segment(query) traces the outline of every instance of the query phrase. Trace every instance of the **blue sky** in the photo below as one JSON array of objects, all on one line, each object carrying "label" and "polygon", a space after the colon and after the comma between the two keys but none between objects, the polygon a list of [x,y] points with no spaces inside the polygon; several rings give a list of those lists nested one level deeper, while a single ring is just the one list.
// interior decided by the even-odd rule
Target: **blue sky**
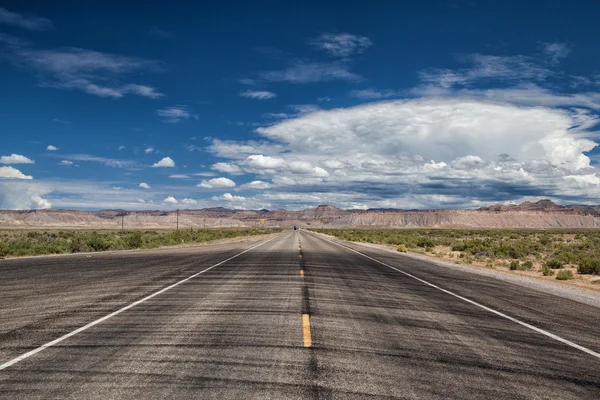
[{"label": "blue sky", "polygon": [[600,108],[600,56],[597,51],[599,5],[594,2],[429,1],[415,2],[236,2],[235,6],[221,2],[156,2],[70,1],[0,1],[0,208],[155,209],[196,208],[219,206],[244,209],[305,208],[327,203],[344,208],[471,208],[491,204],[550,198],[560,203],[599,203],[598,148],[598,112]]}]

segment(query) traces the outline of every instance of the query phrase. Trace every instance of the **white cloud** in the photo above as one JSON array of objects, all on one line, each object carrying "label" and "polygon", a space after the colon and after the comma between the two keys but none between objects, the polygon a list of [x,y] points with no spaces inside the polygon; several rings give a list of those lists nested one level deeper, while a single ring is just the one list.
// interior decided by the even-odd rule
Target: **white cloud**
[{"label": "white cloud", "polygon": [[51,151],[56,151],[60,149],[52,145],[48,145],[46,149],[46,150]]},{"label": "white cloud", "polygon": [[31,14],[27,15],[12,12],[4,8],[0,8],[0,24],[10,25],[33,31],[45,31],[55,29],[52,23],[49,19]]},{"label": "white cloud", "polygon": [[162,202],[168,204],[178,204],[178,202],[173,196],[169,196],[162,201]]},{"label": "white cloud", "polygon": [[240,167],[235,164],[231,163],[220,162],[212,165],[211,168],[212,169],[220,172],[234,174],[238,174],[242,173],[242,171]]},{"label": "white cloud", "polygon": [[243,97],[260,100],[272,99],[278,96],[275,93],[267,91],[252,91],[248,90],[250,91],[245,91],[240,93],[240,96]]},{"label": "white cloud", "polygon": [[162,167],[173,167],[175,166],[175,162],[169,157],[165,157],[160,160],[152,165],[153,168]]},{"label": "white cloud", "polygon": [[246,198],[242,196],[237,196],[233,195],[230,193],[224,193],[223,195],[219,196],[213,196],[212,199],[215,200],[222,200],[236,202],[242,201],[246,200]]},{"label": "white cloud", "polygon": [[122,190],[123,188],[124,187],[114,186],[111,188],[114,190]]},{"label": "white cloud", "polygon": [[196,205],[199,203],[195,200],[190,198],[183,198],[185,199],[181,200],[181,203],[188,205]]},{"label": "white cloud", "polygon": [[227,178],[223,177],[218,177],[220,178],[215,178],[208,180],[202,180],[202,182],[196,186],[206,188],[215,188],[234,187],[236,186],[235,182]]},{"label": "white cloud", "polygon": [[14,154],[13,154],[9,156],[1,156],[0,159],[0,163],[5,164],[32,164],[35,162],[34,161],[22,155]]},{"label": "white cloud", "polygon": [[277,151],[278,148],[281,152],[285,148],[280,145],[270,142],[247,141],[247,142],[226,141],[218,139],[213,139],[211,145],[207,147],[208,151],[222,158],[245,160],[249,155],[253,155],[263,153]]},{"label": "white cloud", "polygon": [[37,209],[44,209],[52,207],[50,201],[42,197],[52,191],[43,186],[31,181],[16,180],[8,181],[2,181],[0,178],[0,209],[18,210]]},{"label": "white cloud", "polygon": [[139,187],[145,189],[150,189],[151,187],[150,185],[144,182],[143,182],[139,184]]},{"label": "white cloud", "polygon": [[22,172],[15,168],[8,166],[3,166],[5,167],[0,167],[0,179],[2,178],[23,179],[32,179],[32,176],[29,176],[22,173]]},{"label": "white cloud", "polygon": [[154,148],[150,146],[151,147],[147,147],[144,151],[145,154],[148,154],[154,151]]},{"label": "white cloud", "polygon": [[[337,155],[337,159],[354,160],[355,164],[361,160],[376,159],[386,154],[401,156],[418,155],[423,158],[439,161],[450,161],[458,157],[471,154],[490,159],[501,153],[506,153],[521,160],[544,158],[551,162],[563,163],[564,159],[550,149],[557,139],[564,140],[561,145],[580,152],[593,148],[592,142],[576,138],[572,129],[573,119],[567,111],[539,108],[522,108],[507,104],[486,103],[467,99],[420,99],[374,103],[343,109],[337,109],[311,114],[267,127],[258,128],[256,131],[274,141],[287,143],[287,147],[303,155],[328,153]],[[252,156],[257,160],[272,160],[267,156]],[[280,158],[276,160],[278,167],[286,161]]]},{"label": "white cloud", "polygon": [[269,156],[265,156],[261,154],[257,155],[252,155],[248,156],[245,162],[246,165],[253,169],[281,169],[287,167],[287,163],[282,158],[278,158]]},{"label": "white cloud", "polygon": [[267,182],[258,180],[257,180],[250,182],[241,186],[240,189],[245,190],[262,190],[267,189],[271,187],[271,184]]},{"label": "white cloud", "polygon": [[70,166],[74,164],[72,161],[67,160],[63,160],[59,162],[59,165],[68,166]]},{"label": "white cloud", "polygon": [[163,118],[163,122],[170,123],[177,123],[182,122],[191,118],[198,119],[198,115],[192,113],[187,106],[183,105],[177,105],[158,110],[156,112],[157,115]]},{"label": "white cloud", "polygon": [[[262,142],[215,142],[208,148],[221,157],[232,160],[246,172],[258,174],[263,177],[259,182],[242,185],[238,190],[269,189],[270,194],[283,194],[292,190],[301,193],[314,193],[319,199],[349,208],[380,207],[473,207],[504,200],[523,199],[523,193],[555,198],[568,195],[570,199],[590,199],[600,195],[600,185],[595,185],[596,179],[586,177],[599,171],[585,154],[597,145],[585,137],[597,120],[595,115],[579,110],[521,106],[500,101],[490,102],[474,96],[453,97],[449,91],[445,98],[431,98],[376,102],[353,107],[319,111],[256,129],[266,140]],[[291,200],[257,197],[246,200],[244,205],[271,202],[287,206]],[[316,202],[313,198],[306,197],[295,203],[298,207]],[[260,153],[243,155],[259,147]]]},{"label": "white cloud", "polygon": [[118,150],[122,150],[126,149],[126,146],[120,145],[118,148]]},{"label": "white cloud", "polygon": [[310,42],[310,43],[320,49],[324,50],[332,56],[345,58],[357,54],[361,53],[372,45],[372,43],[369,38],[362,36],[355,35],[347,33],[325,33]]},{"label": "white cloud", "polygon": [[170,177],[168,178],[179,179],[189,179],[190,177],[189,175],[181,174],[173,174],[168,176]]}]

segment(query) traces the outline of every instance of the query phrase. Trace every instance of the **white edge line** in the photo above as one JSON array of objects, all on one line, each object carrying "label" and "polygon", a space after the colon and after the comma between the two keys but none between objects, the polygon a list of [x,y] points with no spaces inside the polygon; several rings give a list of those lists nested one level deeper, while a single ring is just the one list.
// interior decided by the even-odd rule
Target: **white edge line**
[{"label": "white edge line", "polygon": [[144,302],[169,290],[193,278],[227,262],[256,248],[265,244],[277,238],[277,236],[245,250],[229,258],[211,266],[186,278],[149,295],[126,306],[75,330],[47,343],[0,365],[0,370],[5,369],[44,350],[96,325],[101,323],[119,314]]},{"label": "white edge line", "polygon": [[516,323],[541,334],[574,348],[600,359],[600,353],[594,351],[557,335],[517,319],[501,312],[493,309],[477,302],[440,287],[436,285],[383,262],[360,252],[347,246],[325,238],[321,237],[321,239],[349,250],[378,263],[392,269],[416,280],[420,282],[443,292],[480,308]]}]

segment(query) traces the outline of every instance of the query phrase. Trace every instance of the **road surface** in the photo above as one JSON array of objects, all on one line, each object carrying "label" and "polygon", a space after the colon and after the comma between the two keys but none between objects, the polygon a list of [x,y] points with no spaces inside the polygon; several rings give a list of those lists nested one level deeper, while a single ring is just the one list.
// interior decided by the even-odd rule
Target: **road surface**
[{"label": "road surface", "polygon": [[600,399],[600,309],[491,278],[439,266],[376,249],[331,240],[305,231],[287,231],[269,238],[193,248],[4,260],[0,260],[0,398],[13,399],[51,398],[194,399],[366,399],[370,398],[471,399]]}]

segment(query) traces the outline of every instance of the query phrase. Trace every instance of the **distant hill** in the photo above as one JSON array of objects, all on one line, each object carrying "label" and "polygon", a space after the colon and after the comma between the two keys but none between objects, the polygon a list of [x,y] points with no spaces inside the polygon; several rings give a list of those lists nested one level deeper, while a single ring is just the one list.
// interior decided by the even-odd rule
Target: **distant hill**
[{"label": "distant hill", "polygon": [[[600,228],[600,206],[572,205],[558,205],[549,200],[541,200],[535,203],[527,202],[517,205],[495,205],[474,210],[402,210],[390,209],[344,210],[328,205],[324,205],[299,211],[277,210],[233,210],[221,207],[193,210],[179,210],[179,228],[248,227],[290,227],[294,226],[309,227],[359,228],[364,227],[399,228],[444,227],[481,228],[534,228],[538,229],[561,228]],[[176,223],[176,213],[172,211],[137,211],[115,210],[85,211],[48,209],[48,210],[16,211],[0,211],[0,228],[78,228],[117,229],[121,227],[122,218],[127,229],[161,229],[174,228]]]}]

